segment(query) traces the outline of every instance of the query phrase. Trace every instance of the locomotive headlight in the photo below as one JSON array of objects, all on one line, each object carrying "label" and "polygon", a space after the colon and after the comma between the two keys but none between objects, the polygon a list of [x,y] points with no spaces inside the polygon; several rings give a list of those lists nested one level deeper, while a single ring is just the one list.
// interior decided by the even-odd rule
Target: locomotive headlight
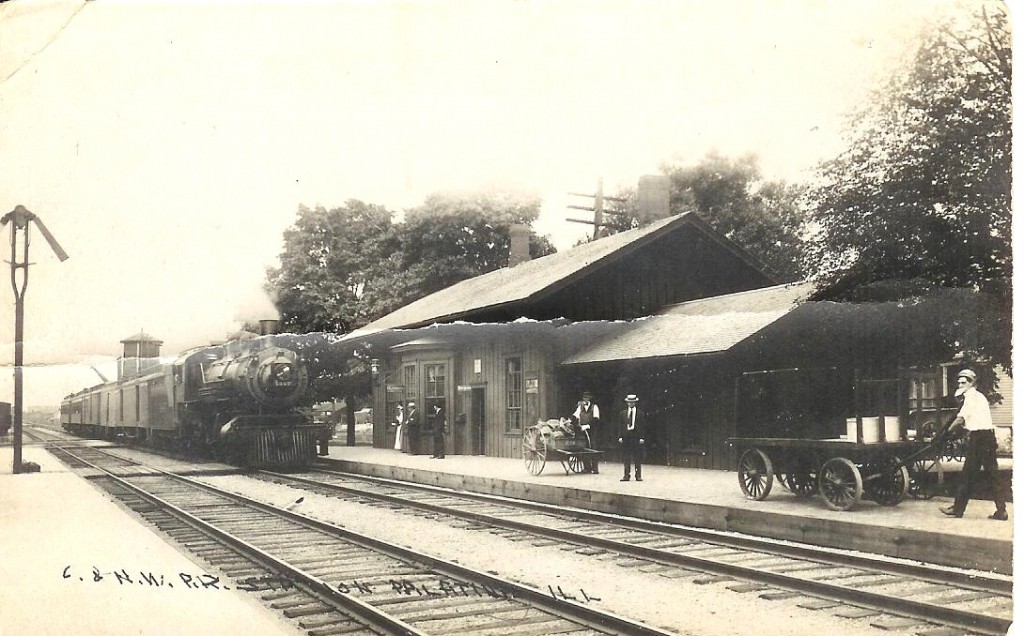
[{"label": "locomotive headlight", "polygon": [[288,384],[292,383],[293,377],[293,366],[289,363],[275,363],[272,368],[272,373],[274,380],[277,384]]}]

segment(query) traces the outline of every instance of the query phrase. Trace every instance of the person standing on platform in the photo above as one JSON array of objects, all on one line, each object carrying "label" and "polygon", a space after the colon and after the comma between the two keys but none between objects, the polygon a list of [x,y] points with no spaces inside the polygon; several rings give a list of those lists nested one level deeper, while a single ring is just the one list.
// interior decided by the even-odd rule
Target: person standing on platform
[{"label": "person standing on platform", "polygon": [[[571,416],[586,436],[588,449],[594,450],[599,446],[600,424],[600,411],[597,405],[592,402],[592,394],[588,391],[583,393],[575,411]],[[585,465],[588,472],[598,475],[598,454],[588,454]]]},{"label": "person standing on platform", "polygon": [[432,415],[433,451],[431,458],[444,459],[446,452],[446,447],[447,423],[442,408],[439,404],[435,404],[433,408],[434,411]]},{"label": "person standing on platform", "polygon": [[976,388],[976,375],[971,369],[965,369],[957,375],[957,395],[963,397],[963,405],[951,425],[950,432],[963,427],[967,434],[965,458],[961,476],[961,482],[956,494],[953,505],[941,508],[941,512],[948,516],[959,517],[963,516],[979,473],[983,469],[991,487],[996,510],[989,518],[1004,521],[1008,519],[1005,497],[998,475],[997,450],[997,443],[988,400]]},{"label": "person standing on platform", "polygon": [[408,443],[407,445],[408,453],[412,455],[419,455],[419,440],[420,418],[415,401],[411,400],[407,403],[408,411],[406,415],[405,426],[407,430]]},{"label": "person standing on platform", "polygon": [[405,419],[404,410],[402,405],[398,403],[394,424],[397,427],[396,430],[394,449],[398,451],[404,451],[406,450],[403,438],[404,421]]},{"label": "person standing on platform", "polygon": [[638,408],[638,397],[634,394],[630,394],[625,397],[626,408],[618,413],[617,421],[618,439],[622,452],[624,475],[620,481],[630,481],[630,463],[634,466],[635,481],[642,482],[642,465],[647,422],[645,413]]}]

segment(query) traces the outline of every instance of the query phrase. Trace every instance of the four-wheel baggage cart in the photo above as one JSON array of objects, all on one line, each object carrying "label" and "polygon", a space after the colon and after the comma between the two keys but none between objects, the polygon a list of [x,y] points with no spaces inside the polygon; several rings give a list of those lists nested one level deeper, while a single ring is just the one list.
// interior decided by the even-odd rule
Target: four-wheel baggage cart
[{"label": "four-wheel baggage cart", "polygon": [[[928,476],[926,472],[938,461],[934,458],[938,445],[929,442],[903,441],[864,443],[839,440],[789,439],[783,438],[730,438],[729,442],[740,452],[737,472],[740,488],[749,499],[764,500],[770,492],[776,479],[798,497],[808,497],[816,493],[820,494],[829,508],[836,510],[852,510],[864,496],[886,506],[898,505],[910,492],[913,482],[920,492]],[[908,467],[914,469],[913,477]]]}]

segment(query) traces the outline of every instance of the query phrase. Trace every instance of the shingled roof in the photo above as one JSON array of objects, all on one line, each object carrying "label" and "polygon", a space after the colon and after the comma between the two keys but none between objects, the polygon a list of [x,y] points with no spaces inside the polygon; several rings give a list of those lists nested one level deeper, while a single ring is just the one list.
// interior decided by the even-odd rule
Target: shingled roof
[{"label": "shingled roof", "polygon": [[692,301],[667,307],[658,315],[622,323],[615,333],[562,361],[562,365],[568,365],[714,353],[726,350],[774,322],[805,301],[814,290],[814,283],[805,282],[770,287]]},{"label": "shingled roof", "polygon": [[694,226],[740,259],[763,271],[762,264],[719,234],[693,213],[685,213],[657,221],[647,226],[622,232],[560,252],[525,262],[514,267],[500,269],[463,281],[413,302],[349,334],[345,340],[357,338],[388,329],[411,328],[462,319],[473,320],[473,313],[518,303],[533,302],[559,290],[567,284],[629,254],[650,242],[685,225]]}]

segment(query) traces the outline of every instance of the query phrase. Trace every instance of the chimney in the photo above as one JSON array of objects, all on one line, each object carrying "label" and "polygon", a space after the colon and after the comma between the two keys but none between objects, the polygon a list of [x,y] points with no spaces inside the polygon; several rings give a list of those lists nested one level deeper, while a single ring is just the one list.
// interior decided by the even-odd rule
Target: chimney
[{"label": "chimney", "polygon": [[514,224],[510,226],[510,244],[509,267],[513,267],[521,263],[531,260],[529,249],[530,226],[522,224]]},{"label": "chimney", "polygon": [[670,181],[668,175],[644,175],[639,178],[638,189],[638,220],[641,225],[660,219],[666,218],[670,215],[669,206]]}]

